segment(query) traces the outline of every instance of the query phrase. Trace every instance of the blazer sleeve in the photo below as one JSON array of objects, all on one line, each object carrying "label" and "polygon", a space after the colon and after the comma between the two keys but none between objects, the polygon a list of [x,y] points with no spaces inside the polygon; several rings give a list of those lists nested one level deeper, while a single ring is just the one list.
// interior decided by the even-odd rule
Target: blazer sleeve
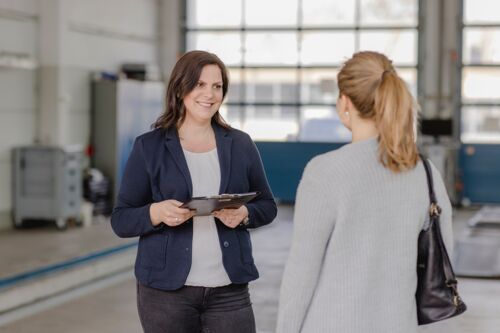
[{"label": "blazer sleeve", "polygon": [[152,202],[152,195],[142,141],[138,138],[135,142],[124,171],[118,196],[116,205],[111,216],[111,224],[114,231],[119,237],[135,237],[150,233],[156,230],[150,219],[149,209]]},{"label": "blazer sleeve", "polygon": [[248,152],[250,160],[250,167],[248,171],[248,178],[250,187],[250,191],[259,191],[260,195],[256,199],[246,205],[249,213],[249,224],[243,227],[248,228],[256,228],[271,223],[277,215],[277,207],[265,173],[261,157],[255,144],[248,136]]}]

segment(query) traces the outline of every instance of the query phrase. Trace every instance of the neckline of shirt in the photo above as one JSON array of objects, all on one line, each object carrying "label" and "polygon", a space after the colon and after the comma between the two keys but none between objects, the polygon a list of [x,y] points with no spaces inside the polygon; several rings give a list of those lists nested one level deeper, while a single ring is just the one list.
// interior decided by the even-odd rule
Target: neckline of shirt
[{"label": "neckline of shirt", "polygon": [[211,154],[217,151],[217,148],[215,148],[209,151],[205,152],[194,152],[187,150],[183,148],[182,148],[185,154],[186,153],[194,155],[200,155]]}]

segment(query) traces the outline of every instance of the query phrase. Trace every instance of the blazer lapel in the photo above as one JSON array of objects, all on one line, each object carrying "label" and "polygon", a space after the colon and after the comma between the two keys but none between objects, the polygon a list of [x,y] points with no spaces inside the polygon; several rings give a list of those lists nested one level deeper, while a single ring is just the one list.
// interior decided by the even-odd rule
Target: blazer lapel
[{"label": "blazer lapel", "polygon": [[177,134],[177,130],[174,128],[170,128],[166,130],[165,140],[165,145],[167,149],[168,149],[172,156],[174,161],[183,175],[188,186],[189,197],[192,197],[192,182],[187,164],[180,142],[179,138]]},{"label": "blazer lapel", "polygon": [[220,185],[219,194],[223,194],[227,189],[229,182],[230,173],[231,165],[231,153],[232,139],[227,135],[228,133],[225,129],[221,127],[216,124],[212,124],[215,135],[218,155],[220,167],[221,175],[221,181]]}]

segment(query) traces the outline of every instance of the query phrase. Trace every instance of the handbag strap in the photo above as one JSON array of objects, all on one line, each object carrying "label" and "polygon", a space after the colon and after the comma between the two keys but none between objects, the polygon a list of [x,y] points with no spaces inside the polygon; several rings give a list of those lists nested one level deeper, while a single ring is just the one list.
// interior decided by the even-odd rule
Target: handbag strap
[{"label": "handbag strap", "polygon": [[432,172],[431,169],[430,165],[427,159],[422,155],[420,155],[422,161],[425,169],[428,186],[429,195],[431,204],[436,204],[437,206],[437,201],[434,189]]},{"label": "handbag strap", "polygon": [[422,161],[425,169],[428,186],[429,195],[430,201],[430,206],[429,213],[431,221],[438,225],[436,229],[438,238],[442,250],[443,256],[444,271],[447,285],[452,288],[453,288],[456,293],[456,285],[457,283],[455,275],[452,268],[450,259],[444,244],[441,233],[441,229],[439,221],[439,217],[441,212],[441,208],[438,205],[436,197],[434,190],[432,171],[428,160],[424,156],[420,155]]},{"label": "handbag strap", "polygon": [[440,213],[441,213],[441,209],[438,204],[437,201],[434,189],[433,179],[432,172],[428,159],[427,159],[422,155],[420,155],[422,161],[425,169],[428,186],[429,195],[430,201],[430,207],[429,211],[431,218],[434,217],[439,217]]}]

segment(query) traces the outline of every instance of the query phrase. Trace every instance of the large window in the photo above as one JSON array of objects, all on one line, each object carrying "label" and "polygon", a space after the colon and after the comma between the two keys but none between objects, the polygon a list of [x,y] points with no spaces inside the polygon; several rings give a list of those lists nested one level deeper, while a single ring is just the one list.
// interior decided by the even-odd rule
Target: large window
[{"label": "large window", "polygon": [[188,0],[186,14],[186,50],[201,49],[216,53],[229,66],[231,83],[228,97],[221,110],[226,120],[233,126],[244,130],[257,140],[346,141],[350,139],[350,134],[339,122],[335,108],[335,103],[338,95],[336,77],[340,65],[355,52],[361,50],[376,50],[390,56],[416,96],[417,58],[418,0],[351,0]]},{"label": "large window", "polygon": [[461,138],[464,143],[500,143],[500,0],[464,0],[463,56],[462,79],[462,131]]}]

